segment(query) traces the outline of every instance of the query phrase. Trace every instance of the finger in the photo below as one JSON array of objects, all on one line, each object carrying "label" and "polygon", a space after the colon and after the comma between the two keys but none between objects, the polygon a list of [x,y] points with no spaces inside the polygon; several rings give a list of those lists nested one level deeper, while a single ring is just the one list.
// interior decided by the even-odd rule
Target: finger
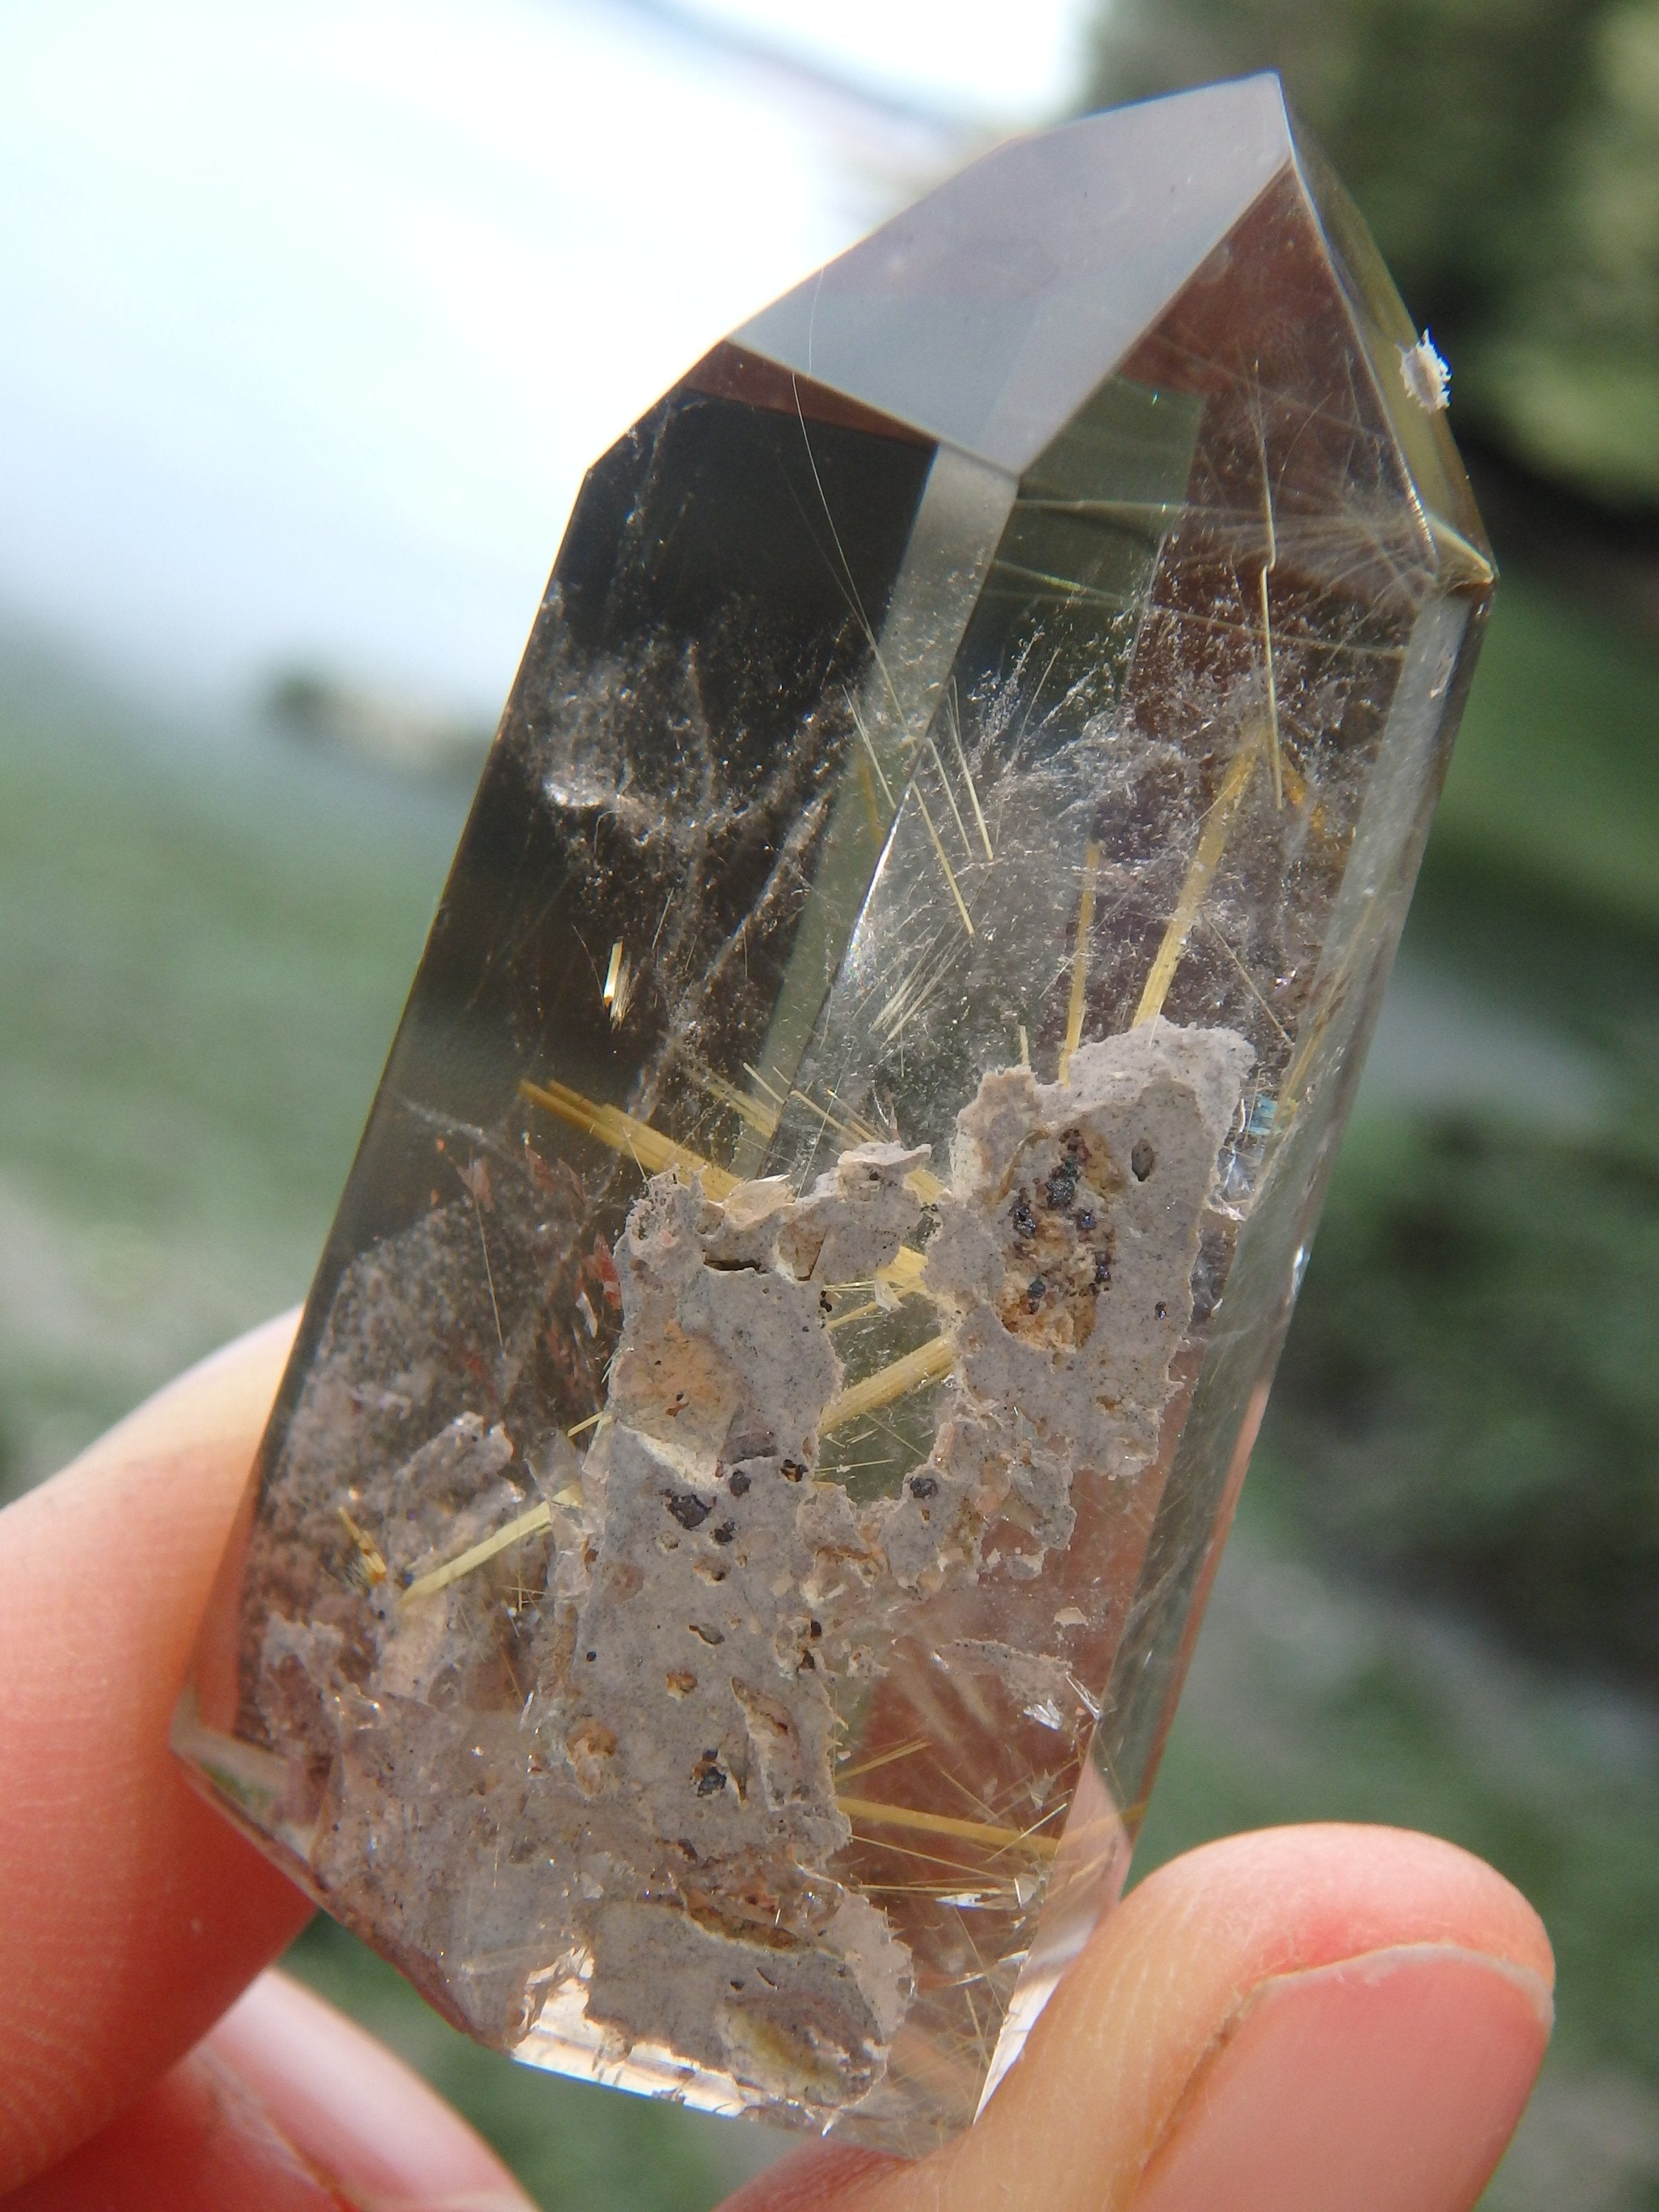
[{"label": "finger", "polygon": [[325,2002],[279,1972],[264,1974],[212,2033],[206,2046],[255,2090],[275,2123],[314,2167],[330,2175],[352,2202],[386,2212],[404,2207],[434,2212],[523,2212],[528,2202],[508,2172],[470,2127],[408,2067]]},{"label": "finger", "polygon": [[1059,2212],[1468,2212],[1518,2120],[1549,2039],[1553,1966],[1547,1936],[1526,1900],[1492,1869],[1449,1844],[1397,1831],[1327,1826],[1264,1832],[1206,1847],[1158,1871],[1108,1920],[1067,1973],[981,2122],[958,2144],[917,2165],[815,2153],[799,2154],[731,2199],[726,2212],[1000,2212],[1026,2203]]},{"label": "finger", "polygon": [[305,2162],[231,2070],[204,2052],[188,2057],[58,2165],[33,2179],[4,2200],[9,2212],[344,2212],[349,2202]]},{"label": "finger", "polygon": [[530,2212],[529,2201],[482,2141],[408,2069],[327,2004],[277,1973],[262,1975],[197,2051],[62,2164],[8,2200],[8,2212],[334,2212],[344,2205],[381,2212]]},{"label": "finger", "polygon": [[0,1802],[0,2194],[62,2157],[173,2064],[308,1916],[308,1905],[288,1881],[190,1790],[167,1744],[194,1635],[293,1334],[292,1316],[243,1339],[149,1401],[61,1474],[0,1513],[0,1740],[6,1746],[6,1786]]}]

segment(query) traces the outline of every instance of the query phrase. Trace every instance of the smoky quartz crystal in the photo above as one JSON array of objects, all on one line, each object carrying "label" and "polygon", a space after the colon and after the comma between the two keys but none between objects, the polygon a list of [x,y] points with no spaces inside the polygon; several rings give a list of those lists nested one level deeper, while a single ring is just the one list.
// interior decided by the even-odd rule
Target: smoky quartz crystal
[{"label": "smoky quartz crystal", "polygon": [[1349,205],[1264,76],[1105,114],[1000,147],[750,322],[695,367],[586,477],[497,738],[323,1260],[175,1732],[197,1779],[299,1882],[473,2035],[543,2067],[913,2153],[969,2124],[1079,1944],[1116,1895],[1253,1438],[1423,844],[1494,574],[1443,416],[1444,383]]}]

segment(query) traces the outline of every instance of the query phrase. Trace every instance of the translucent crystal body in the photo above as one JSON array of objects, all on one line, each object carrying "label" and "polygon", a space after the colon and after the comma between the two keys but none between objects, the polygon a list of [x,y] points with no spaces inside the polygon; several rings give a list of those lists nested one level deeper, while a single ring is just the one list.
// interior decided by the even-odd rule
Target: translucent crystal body
[{"label": "translucent crystal body", "polygon": [[588,476],[524,660],[319,1273],[179,1721],[178,1744],[204,1783],[309,1889],[475,2034],[546,2066],[914,2151],[968,2124],[1076,1947],[1115,1895],[1289,1313],[1334,1146],[1407,902],[1492,575],[1454,450],[1401,365],[1415,337],[1354,218],[1261,77],[1098,118],[999,149],[704,359]]}]

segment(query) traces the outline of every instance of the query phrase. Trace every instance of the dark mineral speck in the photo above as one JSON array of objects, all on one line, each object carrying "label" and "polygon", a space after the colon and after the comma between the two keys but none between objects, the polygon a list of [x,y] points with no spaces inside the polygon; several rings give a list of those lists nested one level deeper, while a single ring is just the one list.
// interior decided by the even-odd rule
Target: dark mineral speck
[{"label": "dark mineral speck", "polygon": [[1053,1210],[1064,1210],[1069,1207],[1074,1199],[1077,1176],[1075,1169],[1067,1161],[1051,1174],[1045,1185],[1044,1195],[1047,1205]]}]

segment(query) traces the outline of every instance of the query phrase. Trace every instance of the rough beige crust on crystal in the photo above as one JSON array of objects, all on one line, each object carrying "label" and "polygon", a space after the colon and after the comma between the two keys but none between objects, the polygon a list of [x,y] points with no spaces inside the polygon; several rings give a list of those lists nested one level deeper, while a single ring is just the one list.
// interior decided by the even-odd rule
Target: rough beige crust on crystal
[{"label": "rough beige crust on crystal", "polygon": [[1200,1215],[1214,1174],[1216,1155],[1254,1057],[1247,1042],[1228,1032],[1182,1030],[1160,1021],[1075,1052],[1066,1082],[1040,1085],[1027,1068],[989,1073],[958,1121],[951,1188],[928,1260],[928,1285],[958,1314],[958,1355],[965,1393],[988,1419],[1017,1409],[1044,1449],[1060,1450],[1073,1464],[1125,1472],[1152,1456],[1167,1394],[1170,1359],[1188,1322]]},{"label": "rough beige crust on crystal", "polygon": [[[548,1987],[583,1978],[588,2016],[625,2042],[663,2045],[770,2099],[817,2110],[857,2100],[879,2079],[912,1991],[911,1958],[880,1907],[836,1877],[850,1830],[834,1771],[852,1708],[882,1673],[895,1637],[926,1626],[929,1596],[978,1576],[985,1528],[1013,1504],[1028,1536],[1012,1571],[1033,1577],[1070,1538],[1078,1475],[1130,1476],[1151,1456],[1190,1307],[1200,1218],[1252,1054],[1237,1036],[1158,1023],[1073,1054],[1067,1081],[1042,1085],[1023,1067],[988,1073],[959,1117],[948,1190],[926,1178],[927,1148],[859,1145],[801,1198],[780,1179],[739,1184],[715,1202],[696,1180],[656,1176],[631,1210],[615,1256],[623,1321],[603,1419],[583,1460],[556,1434],[528,1452],[467,1410],[353,1487],[356,1516],[391,1565],[384,1581],[342,1590],[305,1622],[273,1608],[262,1626],[253,1694],[268,1739],[319,1776],[311,1856],[333,1897],[363,1917],[396,1905],[416,1942],[430,1942],[430,1880],[475,1886],[464,1952],[449,1994],[469,2014],[505,2002],[526,2023]],[[818,1471],[820,1425],[845,1380],[828,1323],[829,1287],[872,1280],[929,1226],[924,1282],[954,1334],[955,1376],[932,1452],[895,1496],[860,1504]],[[418,1595],[405,1586],[520,1516],[537,1496],[547,1502],[546,1553],[520,1644],[532,1670],[520,1711],[480,1719],[458,1688],[489,1661],[480,1589],[464,1578]],[[945,1656],[995,1673],[1038,1718],[1066,1703],[1068,1675],[1060,1656],[957,1638]],[[479,1965],[479,1923],[505,1922],[499,1833],[483,1863],[490,1792],[509,1791],[520,1918],[507,1956]],[[338,1453],[301,1413],[277,1491],[338,1483]],[[310,1386],[334,1413],[362,1402],[360,1338],[343,1328]],[[478,1765],[478,1848],[450,1860],[457,1812],[419,1799]],[[401,1372],[399,1425],[418,1426],[422,1378]]]}]

